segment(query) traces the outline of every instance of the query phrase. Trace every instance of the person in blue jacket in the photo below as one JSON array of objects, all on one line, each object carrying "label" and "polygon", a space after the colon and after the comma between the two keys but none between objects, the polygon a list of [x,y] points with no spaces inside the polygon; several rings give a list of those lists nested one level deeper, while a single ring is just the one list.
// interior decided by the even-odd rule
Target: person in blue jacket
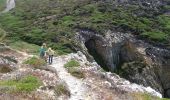
[{"label": "person in blue jacket", "polygon": [[46,53],[46,49],[47,51],[46,46],[46,44],[44,42],[40,49],[40,58],[45,59]]}]

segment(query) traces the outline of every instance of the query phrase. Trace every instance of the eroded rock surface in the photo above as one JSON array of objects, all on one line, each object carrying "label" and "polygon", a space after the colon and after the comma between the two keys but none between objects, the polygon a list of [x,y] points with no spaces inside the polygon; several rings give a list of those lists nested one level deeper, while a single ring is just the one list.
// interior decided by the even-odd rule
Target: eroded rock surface
[{"label": "eroded rock surface", "polygon": [[92,31],[88,30],[83,30],[78,33],[77,32],[76,40],[79,41],[78,44],[82,48],[81,50],[89,59],[90,57],[90,62],[93,57],[103,68],[113,72],[115,71],[123,77],[133,82],[144,85],[145,86],[150,86],[163,94],[167,97],[169,97],[169,85],[170,78],[168,72],[169,74],[170,66],[170,50],[159,47],[155,47],[152,45],[136,38],[136,37],[130,34],[126,33],[108,31],[104,36],[98,34]]}]

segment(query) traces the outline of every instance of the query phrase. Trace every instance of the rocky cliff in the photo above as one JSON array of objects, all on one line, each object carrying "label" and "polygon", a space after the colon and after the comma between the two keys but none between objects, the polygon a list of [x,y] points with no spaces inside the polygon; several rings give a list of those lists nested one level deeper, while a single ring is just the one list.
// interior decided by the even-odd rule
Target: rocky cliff
[{"label": "rocky cliff", "polygon": [[[150,86],[161,93],[165,97],[170,97],[170,83],[169,85],[170,77],[169,71],[170,61],[170,37],[169,33],[170,29],[169,14],[169,7],[170,3],[169,0],[61,0],[56,2],[55,0],[34,0],[16,0],[17,7],[8,13],[0,15],[0,28],[7,32],[7,42],[11,41],[23,41],[34,44],[40,45],[44,42],[46,42],[53,48],[57,50],[61,55],[75,51],[81,51],[85,54],[89,61],[93,62],[94,60],[106,71],[114,72],[134,83],[141,84],[145,86]],[[99,76],[104,77],[112,84],[116,86],[118,85],[122,89],[128,90],[131,85],[128,81],[123,81],[117,75],[108,73],[104,75],[101,74],[96,78],[100,80]],[[0,62],[9,72],[17,70],[12,68],[12,66],[17,66],[18,62],[10,56],[4,52],[0,57]],[[14,0],[7,0],[7,12],[16,6]],[[0,50],[7,52],[8,48],[0,48]],[[116,79],[121,81],[116,82],[111,78]],[[29,69],[29,71],[37,72],[36,71]],[[142,87],[142,91],[147,89]],[[95,75],[95,71],[91,76]],[[141,88],[134,88],[137,89],[141,90]],[[109,92],[111,90],[105,89]],[[125,84],[126,88],[123,87]],[[93,87],[92,84],[89,85]]]},{"label": "rocky cliff", "polygon": [[79,42],[77,43],[81,43],[79,45],[83,48],[82,51],[91,59],[93,57],[103,68],[113,72],[116,72],[123,77],[133,82],[144,85],[145,86],[150,86],[155,89],[162,93],[165,97],[169,97],[170,96],[169,91],[170,84],[169,83],[170,79],[168,73],[170,69],[170,52],[168,49],[158,48],[160,47],[155,47],[141,40],[130,34],[126,33],[116,32],[112,31],[108,31],[105,36],[102,36],[91,31],[87,30],[83,30],[78,33],[76,37],[76,38]]}]

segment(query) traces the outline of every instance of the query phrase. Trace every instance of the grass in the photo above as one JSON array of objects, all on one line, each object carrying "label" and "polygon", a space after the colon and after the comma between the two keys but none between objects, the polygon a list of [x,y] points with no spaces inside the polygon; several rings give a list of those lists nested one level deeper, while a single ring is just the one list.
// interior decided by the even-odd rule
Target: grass
[{"label": "grass", "polygon": [[22,92],[20,93],[25,92],[30,92],[36,90],[36,88],[38,88],[41,84],[40,80],[36,77],[34,76],[28,75],[30,76],[25,76],[27,77],[22,78],[19,80],[14,80],[4,81],[0,81],[0,87],[12,87],[8,89],[10,90],[4,91],[3,90],[3,94],[5,92],[13,93],[17,93],[20,92],[18,93]]},{"label": "grass", "polygon": [[149,95],[151,94],[143,93],[133,93],[135,94],[131,94],[137,99],[135,100],[170,100],[170,99],[164,98],[160,98],[153,96]]},{"label": "grass", "polygon": [[31,57],[33,58],[30,58],[23,63],[26,64],[27,64],[31,66],[32,67],[36,68],[41,69],[42,66],[46,65],[46,62],[42,59],[35,57]]},{"label": "grass", "polygon": [[68,71],[70,74],[78,78],[84,78],[85,77],[84,73],[80,70],[78,70],[78,68],[80,65],[78,61],[74,60],[71,60],[64,65],[64,66]]},{"label": "grass", "polygon": [[71,60],[65,64],[64,67],[66,68],[79,67],[80,65],[78,61],[74,60]]},{"label": "grass", "polygon": [[56,85],[54,89],[55,93],[56,95],[57,93],[57,96],[65,95],[70,96],[70,92],[67,87],[63,84],[60,84]]},{"label": "grass", "polygon": [[40,46],[33,44],[32,44],[25,42],[21,41],[11,40],[10,41],[6,40],[6,43],[12,48],[19,51],[25,52],[29,54],[33,54],[38,55],[39,53]]},{"label": "grass", "polygon": [[0,12],[4,10],[6,6],[6,0],[0,0]]},{"label": "grass", "polygon": [[168,39],[168,35],[162,32],[144,32],[146,33],[142,33],[142,36],[149,38],[149,39],[161,42],[162,40],[162,42],[167,40]]},{"label": "grass", "polygon": [[[78,29],[87,29],[92,30],[100,34],[104,35],[108,29],[118,29],[118,31],[129,32],[139,35],[143,34],[149,39],[156,42],[163,42],[168,40],[170,35],[169,34],[170,24],[169,20],[169,16],[155,14],[154,11],[149,12],[144,12],[144,15],[140,16],[136,16],[136,12],[141,12],[146,10],[141,8],[138,5],[118,6],[116,8],[114,3],[110,4],[106,2],[86,0],[61,0],[57,1],[53,0],[29,0],[31,1],[25,0],[19,0],[15,2],[17,4],[16,8],[9,12],[0,16],[0,27],[5,30],[8,34],[7,33],[7,38],[12,39],[17,38],[17,40],[24,41],[33,44],[40,45],[44,42],[46,42],[60,54],[66,54],[74,51],[74,44],[71,42],[74,41],[74,36]],[[49,18],[54,15],[56,16],[53,18]],[[47,16],[49,19],[46,19]],[[33,10],[31,9],[36,8]]]},{"label": "grass", "polygon": [[2,42],[6,36],[6,32],[2,29],[0,27],[0,42]]},{"label": "grass", "polygon": [[83,72],[84,71],[79,70],[75,68],[67,68],[69,73],[73,76],[79,78],[85,78],[85,76]]}]

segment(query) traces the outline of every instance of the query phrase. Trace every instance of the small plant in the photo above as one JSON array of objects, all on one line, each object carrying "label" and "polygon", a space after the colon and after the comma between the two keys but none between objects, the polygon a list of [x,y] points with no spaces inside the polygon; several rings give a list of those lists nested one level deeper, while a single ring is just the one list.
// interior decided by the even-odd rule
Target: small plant
[{"label": "small plant", "polygon": [[133,97],[135,97],[136,100],[168,100],[170,99],[155,97],[157,96],[153,96],[147,93],[132,93]]},{"label": "small plant", "polygon": [[78,78],[84,78],[85,76],[83,72],[75,68],[68,68],[68,72],[72,75]]},{"label": "small plant", "polygon": [[70,96],[70,92],[65,85],[61,84],[57,84],[59,85],[56,85],[54,89],[55,93],[59,96],[64,95]]},{"label": "small plant", "polygon": [[72,75],[78,78],[84,78],[85,77],[83,72],[77,69],[77,67],[81,66],[80,65],[78,61],[74,60],[71,60],[65,64],[64,67],[67,68],[68,72]]},{"label": "small plant", "polygon": [[1,65],[3,66],[0,65],[1,66],[0,69],[0,73],[7,73],[12,71],[12,69],[10,69],[8,65]]},{"label": "small plant", "polygon": [[65,68],[78,67],[80,66],[79,62],[75,60],[71,60],[64,65]]},{"label": "small plant", "polygon": [[18,92],[16,93],[21,92],[29,92],[33,91],[41,85],[40,79],[39,81],[38,78],[34,76],[30,75],[28,76],[27,76],[18,80],[1,81],[0,83],[0,87],[12,87],[5,90],[7,91],[3,91],[6,92],[14,93]]},{"label": "small plant", "polygon": [[24,62],[24,63],[29,65],[35,68],[40,68],[46,64],[46,62],[42,59],[35,57],[31,57],[33,58],[30,58]]}]

